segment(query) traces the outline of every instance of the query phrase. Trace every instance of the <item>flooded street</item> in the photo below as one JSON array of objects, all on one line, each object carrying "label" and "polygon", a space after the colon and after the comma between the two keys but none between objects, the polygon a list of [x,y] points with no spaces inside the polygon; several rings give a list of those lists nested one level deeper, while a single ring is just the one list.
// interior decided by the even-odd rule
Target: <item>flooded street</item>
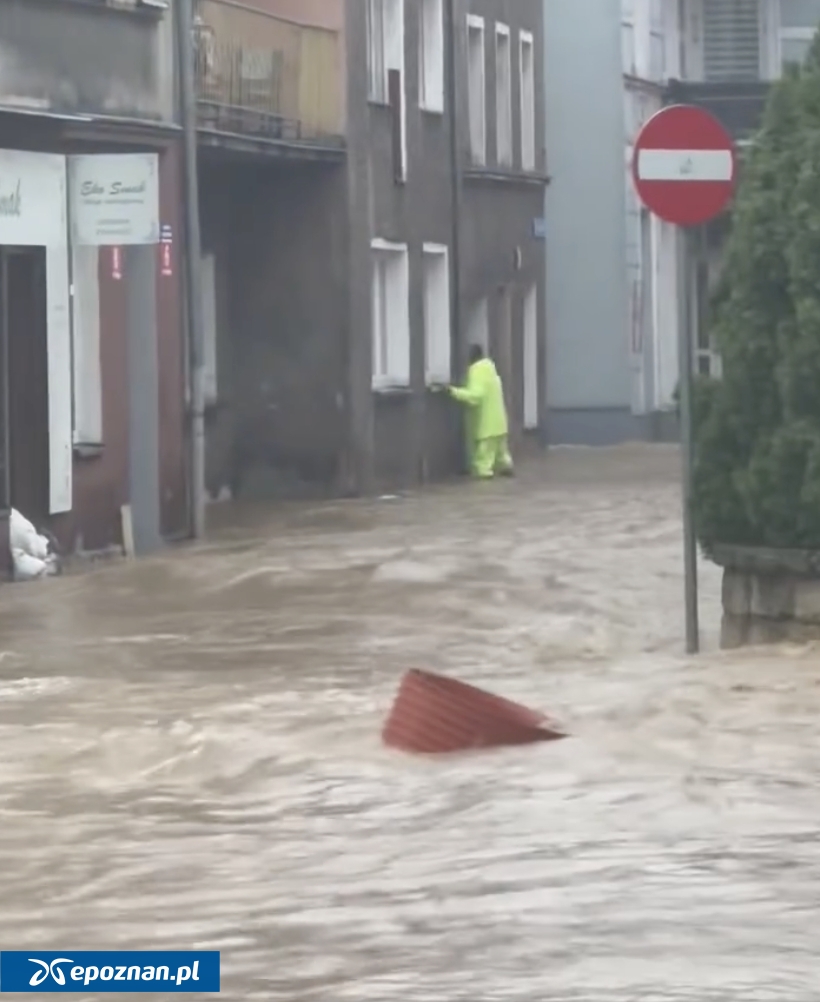
[{"label": "flooded street", "polygon": [[[808,648],[718,653],[720,573],[706,564],[700,577],[705,654],[693,662],[683,657],[682,554],[675,451],[634,447],[607,452],[560,451],[524,469],[516,482],[448,486],[412,498],[232,513],[206,546],[2,591],[0,615],[0,944],[6,949],[221,949],[225,997],[285,1002],[815,1002],[820,995],[816,919],[820,895],[820,651]],[[567,742],[421,762],[382,750],[378,733],[404,670],[412,666],[447,672],[550,712],[573,733]]]}]

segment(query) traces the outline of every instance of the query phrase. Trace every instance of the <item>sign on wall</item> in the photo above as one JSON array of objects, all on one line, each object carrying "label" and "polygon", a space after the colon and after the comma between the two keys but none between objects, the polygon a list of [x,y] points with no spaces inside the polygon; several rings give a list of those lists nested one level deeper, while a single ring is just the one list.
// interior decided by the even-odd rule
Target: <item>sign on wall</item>
[{"label": "sign on wall", "polygon": [[159,212],[159,166],[157,154],[106,154],[69,157],[70,185],[70,202],[73,240],[78,244],[118,246],[156,244],[160,235]]},{"label": "sign on wall", "polygon": [[161,273],[162,277],[173,277],[173,234],[172,227],[168,224],[161,226]]},{"label": "sign on wall", "polygon": [[53,247],[67,244],[66,219],[66,169],[64,156],[8,150],[0,150],[0,245]]}]

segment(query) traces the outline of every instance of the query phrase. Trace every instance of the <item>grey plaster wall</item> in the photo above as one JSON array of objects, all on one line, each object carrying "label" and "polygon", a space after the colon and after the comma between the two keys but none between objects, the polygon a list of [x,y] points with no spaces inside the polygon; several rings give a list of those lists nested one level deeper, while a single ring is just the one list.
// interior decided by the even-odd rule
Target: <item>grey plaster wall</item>
[{"label": "grey plaster wall", "polygon": [[[535,223],[544,212],[544,185],[537,177],[524,177],[521,164],[520,59],[518,39],[521,29],[533,34],[536,52],[535,70],[536,176],[546,172],[543,60],[536,55],[543,51],[544,33],[542,0],[459,0],[459,20],[464,25],[469,12],[485,19],[486,72],[487,167],[478,169],[469,164],[468,107],[466,87],[460,93],[460,142],[462,161],[466,165],[462,218],[462,295],[464,323],[480,301],[487,299],[490,346],[503,372],[513,443],[520,441],[523,418],[524,359],[522,338],[525,295],[535,285],[538,290],[540,400],[545,402],[546,325],[545,242],[536,235]],[[497,120],[495,49],[495,23],[510,26],[512,47],[513,168],[499,167],[495,124]],[[504,296],[510,296],[512,342],[506,346],[500,344],[506,324],[502,313]],[[466,78],[465,32],[459,37],[459,57],[463,68],[461,78]]]},{"label": "grey plaster wall", "polygon": [[[546,195],[546,211],[549,267],[547,273],[547,392],[552,441],[576,437],[596,441],[616,412],[625,431],[630,427],[630,375],[628,362],[625,206],[625,129],[623,104],[620,5],[612,0],[545,0],[545,62],[546,136],[549,170],[552,180]],[[583,429],[575,427],[574,414],[582,418]]]},{"label": "grey plaster wall", "polygon": [[[450,146],[454,119],[448,100],[443,116],[419,109],[419,22],[415,5],[406,3],[405,89],[408,155],[406,184],[396,184],[393,174],[390,109],[367,102],[366,5],[348,0],[348,83],[351,311],[349,377],[354,415],[352,451],[380,486],[400,487],[451,474],[463,468],[463,440],[460,411],[449,401],[424,389],[422,245],[428,241],[452,246],[453,203]],[[470,306],[480,298],[496,296],[500,287],[511,286],[516,337],[520,342],[520,321],[524,294],[533,283],[539,286],[539,317],[544,318],[544,244],[533,238],[533,220],[543,213],[543,191],[539,183],[522,183],[518,163],[507,178],[465,175],[461,219],[462,228],[460,290],[462,330],[453,332],[454,379],[461,377],[466,356],[465,322]],[[406,392],[387,394],[371,393],[370,242],[374,237],[408,244],[410,262],[411,386]],[[520,149],[517,29],[533,31],[537,46],[541,40],[541,0],[456,0],[458,110],[461,169],[468,172],[466,121],[466,17],[470,10],[487,18],[486,68],[488,136],[494,135],[495,84],[491,43],[496,19],[513,28],[514,148]],[[509,387],[512,420],[519,425],[521,352],[515,356],[515,385]],[[536,109],[537,151],[543,149],[543,106]],[[490,146],[488,172],[493,173],[495,146]],[[537,102],[542,100],[542,80],[537,80]]]},{"label": "grey plaster wall", "polygon": [[[431,114],[420,109],[418,61],[419,22],[413,4],[406,4],[405,96],[407,120],[407,179],[405,184],[395,184],[392,152],[392,114],[389,108],[367,102],[366,5],[348,0],[349,77],[348,96],[351,239],[351,297],[355,319],[351,326],[350,362],[353,405],[360,415],[354,429],[353,453],[360,456],[361,478],[387,488],[410,485],[439,469],[457,465],[458,415],[454,408],[433,400],[424,387],[422,246],[426,241],[451,245],[452,210],[449,151],[451,113]],[[411,387],[405,392],[382,394],[371,391],[371,240],[376,237],[407,244],[410,261]]]},{"label": "grey plaster wall", "polygon": [[173,36],[172,10],[129,10],[71,0],[0,0],[0,104],[33,110],[66,113],[93,113],[119,117],[170,120],[174,113]]}]

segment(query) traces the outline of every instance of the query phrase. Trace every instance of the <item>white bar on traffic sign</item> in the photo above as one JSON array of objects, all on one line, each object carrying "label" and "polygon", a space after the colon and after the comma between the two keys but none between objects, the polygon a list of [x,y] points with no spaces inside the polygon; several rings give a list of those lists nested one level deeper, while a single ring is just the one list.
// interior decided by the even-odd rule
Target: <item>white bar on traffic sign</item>
[{"label": "white bar on traffic sign", "polygon": [[664,182],[669,181],[729,182],[733,179],[734,164],[732,152],[728,150],[680,150],[640,149],[638,156],[638,176],[640,180]]}]

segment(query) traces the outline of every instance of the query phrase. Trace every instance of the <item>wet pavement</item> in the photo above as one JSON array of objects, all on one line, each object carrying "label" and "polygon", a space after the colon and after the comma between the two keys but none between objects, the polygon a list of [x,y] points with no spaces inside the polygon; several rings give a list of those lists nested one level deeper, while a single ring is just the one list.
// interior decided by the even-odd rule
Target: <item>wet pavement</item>
[{"label": "wet pavement", "polygon": [[[224,512],[209,545],[2,591],[0,605],[0,946],[9,949],[222,949],[224,998],[289,1002],[815,1002],[820,995],[816,918],[820,904],[820,650],[809,647],[718,653],[719,574],[706,564],[701,579],[705,654],[694,662],[682,657],[681,550],[676,455],[666,448],[635,447],[609,451],[560,451],[526,468],[515,482],[443,487],[403,500]],[[414,665],[444,671],[548,711],[571,728],[571,740],[532,748],[419,762],[381,749],[378,732],[403,671]]]}]

